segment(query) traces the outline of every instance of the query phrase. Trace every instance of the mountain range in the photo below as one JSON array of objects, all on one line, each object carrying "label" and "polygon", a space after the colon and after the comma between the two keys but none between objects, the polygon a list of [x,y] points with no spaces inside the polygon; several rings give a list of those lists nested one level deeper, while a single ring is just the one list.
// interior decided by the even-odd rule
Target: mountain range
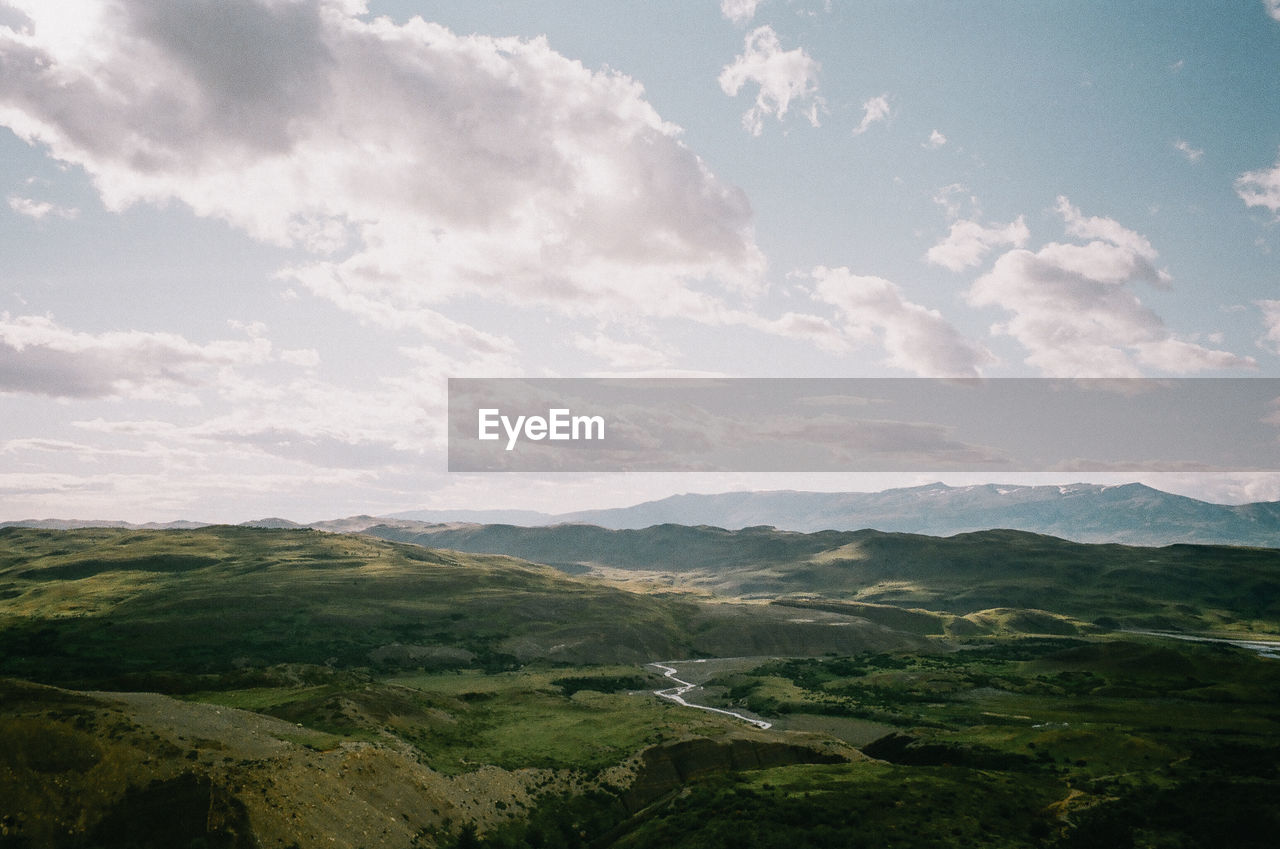
[{"label": "mountain range", "polygon": [[1229,544],[1274,547],[1280,545],[1280,501],[1226,506],[1168,493],[1137,483],[1113,486],[1086,484],[1059,486],[980,485],[957,487],[937,483],[872,493],[776,491],[678,495],[629,507],[542,516],[540,520],[507,517],[504,510],[464,516],[446,511],[414,511],[395,514],[390,518],[419,521],[497,523],[529,526],[579,522],[611,529],[638,529],[660,524],[707,525],[731,530],[767,524],[782,530],[805,532],[864,529],[942,536],[996,528],[1031,531],[1081,542],[1114,542],[1137,545],[1185,543]]},{"label": "mountain range", "polygon": [[[870,493],[778,491],[683,494],[626,507],[553,514],[524,510],[417,510],[381,516],[356,516],[302,525],[283,518],[268,518],[243,524],[271,528],[310,527],[326,531],[357,532],[381,524],[407,528],[428,524],[456,523],[497,524],[531,527],[573,523],[595,525],[614,530],[639,529],[661,524],[703,525],[731,529],[768,525],[782,530],[804,532],[865,529],[941,536],[997,528],[1047,534],[1078,542],[1111,542],[1138,545],[1193,543],[1280,547],[1280,502],[1222,505],[1161,491],[1142,484],[1037,486],[989,484],[958,487],[935,484]],[[102,527],[195,529],[205,523],[187,521],[164,524],[131,525],[123,522],[64,520],[22,520],[0,524],[44,528]]]}]

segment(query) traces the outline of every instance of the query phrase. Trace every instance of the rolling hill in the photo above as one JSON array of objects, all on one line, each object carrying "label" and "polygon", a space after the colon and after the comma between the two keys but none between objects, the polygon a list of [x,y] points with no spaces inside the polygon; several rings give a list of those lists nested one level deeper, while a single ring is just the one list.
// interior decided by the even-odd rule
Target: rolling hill
[{"label": "rolling hill", "polygon": [[[1280,678],[1273,661],[1233,646],[1117,632],[1118,627],[1163,627],[1280,634],[1280,551],[1229,547],[1088,545],[1012,530],[939,537],[863,531],[813,533],[664,525],[629,532],[594,527],[424,526],[410,520],[370,529],[405,541],[297,528],[208,527],[190,530],[0,528],[0,800],[0,845],[60,849],[165,847],[572,847],[736,846],[745,822],[771,845],[824,845],[852,833],[876,845],[1121,846],[1138,825],[1166,845],[1199,845],[1228,832],[1235,846],[1267,846],[1276,822],[1275,707]],[[732,715],[675,704],[653,692],[672,683],[646,662],[662,658],[700,690],[693,704],[770,718],[771,729],[747,728]],[[525,551],[558,567],[500,554],[467,553],[464,547]]]},{"label": "rolling hill", "polygon": [[918,644],[913,636],[834,614],[798,622],[792,613],[632,592],[597,581],[581,580],[549,567],[507,557],[432,550],[367,537],[292,530],[216,526],[190,531],[0,529],[0,673],[56,685],[172,690],[179,675],[233,675],[236,670],[296,662],[337,668],[464,667],[505,669],[535,660],[566,663],[637,662],[702,654],[845,651]]},{"label": "rolling hill", "polygon": [[1160,548],[1077,543],[1048,536],[1008,530],[980,531],[946,538],[870,531],[794,533],[766,526],[732,531],[708,526],[659,525],[640,530],[612,530],[583,524],[528,528],[505,525],[440,525],[421,530],[377,525],[364,533],[398,541],[476,552],[502,553],[618,579],[628,573],[722,596],[754,598],[819,598],[919,608],[961,616],[995,608],[1039,609],[1092,621],[1105,620],[1133,627],[1272,628],[1280,624],[1280,551],[1222,546],[1175,545]]}]

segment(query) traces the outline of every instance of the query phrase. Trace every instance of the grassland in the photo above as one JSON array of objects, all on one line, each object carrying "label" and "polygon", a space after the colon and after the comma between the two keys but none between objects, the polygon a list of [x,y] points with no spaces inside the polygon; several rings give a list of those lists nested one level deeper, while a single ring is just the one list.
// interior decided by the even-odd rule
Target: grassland
[{"label": "grassland", "polygon": [[64,686],[177,691],[245,686],[263,668],[284,664],[376,669],[457,668],[514,669],[528,662],[575,663],[645,662],[659,657],[845,651],[910,644],[913,636],[834,614],[800,619],[787,611],[700,602],[678,597],[636,593],[508,557],[432,551],[416,546],[314,531],[213,527],[192,531],[52,530],[0,529],[0,674]]},{"label": "grassland", "polygon": [[1020,531],[990,530],[942,538],[870,530],[793,533],[762,526],[738,530],[670,525],[619,531],[580,525],[527,528],[499,526],[443,526],[427,533],[394,527],[370,527],[366,533],[430,545],[446,544],[468,550],[511,554],[617,580],[631,577],[636,583],[723,598],[819,600],[923,610],[958,618],[993,610],[1039,610],[1106,627],[1232,631],[1280,635],[1280,572],[1276,550],[1208,545],[1173,545],[1157,548],[1107,544],[1084,544]]},{"label": "grassland", "polygon": [[[621,847],[1168,847],[1270,847],[1280,821],[1280,662],[1229,646],[1124,633],[1111,624],[1211,624],[1235,635],[1275,633],[1276,552],[1060,547],[1058,541],[996,534],[926,544],[898,535],[865,537],[755,576],[760,585],[808,574],[813,589],[765,603],[626,589],[525,561],[302,530],[209,528],[196,531],[0,530],[0,800],[0,848],[163,847]],[[651,693],[666,684],[645,662],[699,656],[735,659],[680,664],[706,704],[750,710],[776,723],[764,733],[722,715],[680,708]]]},{"label": "grassland", "polygon": [[537,657],[563,661],[635,659],[688,651],[686,621],[692,609],[568,577],[552,569],[506,558],[428,551],[419,547],[310,531],[213,528],[178,532],[0,530],[0,673],[56,684],[169,691],[196,673],[219,677],[289,662],[333,667],[468,666],[497,670]]},{"label": "grassland", "polygon": [[[722,705],[739,705],[778,717],[778,728],[796,727],[815,715],[873,720],[895,730],[862,750],[879,761],[838,767],[802,765],[709,780],[616,845],[625,847],[1022,846],[1098,847],[1165,846],[1270,846],[1280,822],[1280,735],[1280,664],[1234,648],[1129,639],[984,638],[957,652],[939,656],[883,654],[773,662],[708,681]],[[851,725],[854,737],[866,726]]]},{"label": "grassland", "polygon": [[324,684],[195,692],[185,699],[256,711],[346,739],[372,742],[409,743],[427,765],[444,774],[466,773],[488,763],[510,770],[533,768],[576,770],[592,774],[620,763],[643,748],[686,735],[721,736],[734,726],[709,715],[680,709],[652,695],[662,679],[635,666],[594,666],[582,668],[535,668],[493,673],[475,669],[381,677],[335,676]]}]

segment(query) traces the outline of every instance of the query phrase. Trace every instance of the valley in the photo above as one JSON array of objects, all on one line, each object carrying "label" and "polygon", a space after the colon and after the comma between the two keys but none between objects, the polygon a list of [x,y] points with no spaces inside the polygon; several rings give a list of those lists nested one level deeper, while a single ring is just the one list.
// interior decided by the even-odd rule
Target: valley
[{"label": "valley", "polygon": [[488,847],[1155,846],[1265,846],[1278,825],[1280,666],[1264,650],[1174,635],[1280,646],[1280,552],[1236,547],[1083,545],[1019,532],[995,531],[940,538],[862,531],[815,534],[670,526],[643,530],[458,526],[399,541],[386,526],[360,536],[308,530],[212,526],[185,530],[0,528],[0,800],[0,847]]}]

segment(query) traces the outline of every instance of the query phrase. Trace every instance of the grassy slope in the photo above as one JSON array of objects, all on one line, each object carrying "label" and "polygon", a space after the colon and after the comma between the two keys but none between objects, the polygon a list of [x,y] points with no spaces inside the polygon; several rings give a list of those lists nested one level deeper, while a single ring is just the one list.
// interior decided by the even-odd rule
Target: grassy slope
[{"label": "grassy slope", "polygon": [[443,552],[367,538],[309,531],[213,527],[190,531],[0,529],[0,673],[61,685],[172,691],[193,673],[221,675],[283,663],[376,668],[473,666],[497,671],[533,660],[569,663],[637,662],[702,654],[804,654],[923,644],[921,637],[829,612],[800,618],[790,610],[715,604],[630,592],[595,581],[571,578],[554,569],[506,557]]},{"label": "grassy slope", "polygon": [[[217,527],[191,531],[136,532],[115,530],[55,531],[0,529],[0,672],[56,683],[112,684],[105,677],[137,674],[221,672],[281,663],[371,666],[371,655],[395,662],[397,645],[451,648],[444,658],[474,655],[476,664],[495,668],[533,657],[645,660],[687,651],[684,625],[694,608],[568,578],[555,570],[506,558],[436,552],[363,538],[314,532]],[[414,667],[432,661],[429,651],[408,657]]]},{"label": "grassy slope", "polygon": [[[0,846],[112,849],[290,846],[336,849],[399,849],[436,846],[468,822],[490,832],[535,810],[557,818],[591,795],[591,812],[607,828],[625,814],[615,795],[638,771],[638,751],[670,741],[760,742],[761,735],[724,716],[681,708],[655,697],[648,688],[659,684],[634,666],[488,673],[472,670],[380,677],[313,667],[283,667],[259,671],[261,687],[189,693],[182,701],[150,693],[73,692],[0,677]],[[804,743],[811,738],[788,735],[790,742]]]},{"label": "grassy slope", "polygon": [[[1276,807],[1280,666],[1239,651],[1173,641],[974,638],[966,650],[950,654],[892,652],[960,619],[854,605],[853,609],[914,634],[857,626],[832,599],[810,608],[700,604],[677,598],[632,594],[508,558],[466,555],[317,532],[213,528],[190,532],[0,530],[0,672],[48,680],[171,689],[205,705],[143,699],[126,712],[84,720],[75,694],[11,697],[23,684],[0,688],[4,737],[27,743],[0,747],[0,777],[49,830],[71,817],[85,830],[156,776],[190,808],[222,804],[228,823],[241,816],[300,846],[331,845],[322,836],[350,816],[325,803],[364,774],[360,817],[405,820],[389,837],[343,835],[347,845],[405,846],[475,820],[491,846],[731,846],[748,832],[759,846],[1034,846],[1215,845],[1200,838],[1225,833],[1236,846],[1266,845],[1226,820],[1280,828]],[[1263,629],[1276,626],[1269,586],[1276,553],[1228,549],[1217,564],[1201,550],[1063,546],[1039,536],[993,534],[930,542],[902,535],[874,535],[804,560],[796,569],[830,570],[843,581],[860,569],[861,599],[937,607],[944,586],[981,604],[1025,584],[1076,609],[1122,611],[1109,592],[1157,595],[1155,614],[1203,622],[1200,607],[1180,612],[1176,592],[1243,616],[1251,603]],[[642,746],[689,736],[720,738],[737,734],[733,720],[670,705],[629,687],[638,667],[512,668],[519,660],[649,660],[701,650],[725,654],[760,647],[860,655],[781,662],[724,676],[711,693],[779,720],[779,740],[807,727],[864,745],[890,728],[915,740],[879,750],[883,762],[789,767],[701,779],[645,816],[626,821],[613,798],[561,773],[604,775]],[[261,755],[209,728],[211,704],[269,714],[288,753]],[[432,802],[421,814],[402,791],[410,775]],[[996,612],[998,626],[1028,619],[1024,613]],[[469,666],[461,671],[409,670],[435,664]],[[1161,575],[1169,586],[1142,588]]]},{"label": "grassy slope", "polygon": [[[184,698],[264,713],[345,739],[410,744],[433,769],[449,774],[467,773],[487,763],[511,770],[527,768],[598,770],[620,763],[643,747],[686,734],[721,735],[734,724],[712,714],[682,710],[651,695],[652,690],[664,686],[659,676],[641,674],[636,666],[591,667],[589,676],[562,669],[532,669],[495,673],[472,670],[402,674],[383,679],[337,675],[322,676],[311,684],[195,692]],[[584,680],[593,686],[574,692],[574,680]]]},{"label": "grassy slope", "polygon": [[[487,768],[479,774],[447,775],[429,766],[391,731],[370,725],[365,734],[328,734],[284,720],[228,709],[236,694],[222,694],[222,704],[185,703],[153,694],[77,693],[0,678],[0,846],[81,849],[168,849],[172,847],[328,847],[332,849],[391,849],[436,845],[432,835],[446,834],[464,821],[491,827],[529,807],[537,795],[570,787],[569,777],[546,770]],[[370,692],[367,705],[375,704],[379,694]],[[362,693],[367,680],[353,690]]]}]

